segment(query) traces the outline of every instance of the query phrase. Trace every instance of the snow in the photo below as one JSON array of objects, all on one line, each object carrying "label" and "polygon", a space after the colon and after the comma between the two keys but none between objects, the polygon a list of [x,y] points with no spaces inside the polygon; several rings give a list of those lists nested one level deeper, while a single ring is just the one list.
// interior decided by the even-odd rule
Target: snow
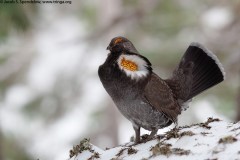
[{"label": "snow", "polygon": [[[214,100],[210,99],[208,100],[202,100],[194,103],[194,107],[191,109],[193,109],[195,114],[194,115],[198,120],[203,121],[209,117],[213,116],[214,114],[214,117],[217,117],[221,119],[222,120],[226,121],[230,121],[227,117],[221,114],[217,113],[217,112],[214,108],[210,102]],[[202,114],[197,114],[200,113]]]},{"label": "snow", "polygon": [[233,18],[233,16],[229,8],[225,7],[216,7],[209,9],[204,15],[203,13],[202,19],[202,23],[208,27],[212,29],[218,30],[223,28],[232,22]]},{"label": "snow", "polygon": [[94,153],[99,153],[99,158],[94,159],[103,160],[117,159],[130,160],[140,160],[144,159],[156,160],[160,159],[162,160],[166,159],[170,160],[181,159],[187,160],[204,159],[213,159],[224,160],[233,159],[240,160],[240,122],[236,123],[232,123],[226,122],[222,120],[217,119],[209,118],[206,122],[187,126],[180,127],[167,132],[162,135],[157,135],[154,139],[137,144],[136,145],[132,142],[127,143],[107,150],[100,149],[93,145],[90,151],[89,150],[85,150],[70,159],[71,160],[84,160],[93,157]]},{"label": "snow", "polygon": [[[40,92],[50,92],[52,89],[56,81],[57,75],[64,73],[67,77],[72,74],[76,74],[75,69],[79,63],[79,61],[84,53],[86,46],[85,44],[81,44],[81,47],[74,45],[70,46],[67,42],[70,40],[78,37],[82,31],[81,24],[75,19],[67,17],[63,17],[60,19],[54,20],[54,23],[48,25],[48,29],[40,28],[36,31],[35,36],[35,42],[34,46],[36,46],[38,53],[30,68],[27,78],[28,82],[31,86],[33,88]],[[71,28],[71,31],[66,32],[66,28]]]},{"label": "snow", "polygon": [[6,102],[7,106],[14,108],[16,107],[18,109],[22,109],[22,107],[28,103],[28,102],[34,98],[34,93],[32,93],[31,89],[27,88],[26,85],[22,85],[19,84],[15,85],[14,85],[8,88],[10,89],[7,90],[6,97]]},{"label": "snow", "polygon": [[[105,106],[98,106],[103,100],[106,94],[98,78],[96,78],[98,66],[103,62],[107,54],[105,47],[95,44],[94,48],[89,48],[85,42],[73,44],[73,40],[84,37],[87,32],[83,24],[77,17],[66,14],[61,15],[63,9],[54,7],[39,7],[42,18],[38,19],[38,23],[34,26],[32,38],[30,46],[34,53],[33,58],[27,71],[23,76],[23,80],[7,88],[6,95],[0,103],[0,124],[4,135],[9,135],[21,143],[29,154],[40,159],[48,159],[55,160],[67,158],[67,151],[71,146],[72,142],[80,137],[86,132],[86,128],[88,128],[92,113]],[[76,77],[75,79],[79,79],[78,83],[83,87],[78,89],[82,91],[82,96],[66,103],[68,108],[64,114],[53,122],[46,124],[44,120],[37,117],[30,118],[21,112],[27,104],[39,96],[48,94],[52,92],[60,75],[69,78]],[[50,112],[55,112],[54,102],[49,99],[44,102],[43,106],[45,111]],[[18,54],[18,43],[12,41],[11,46],[6,47]],[[51,152],[49,152],[49,146],[51,146]],[[90,59],[85,62],[86,57]],[[17,39],[20,43],[22,39]],[[19,66],[10,66],[17,68]],[[3,77],[1,74],[0,79]]]}]

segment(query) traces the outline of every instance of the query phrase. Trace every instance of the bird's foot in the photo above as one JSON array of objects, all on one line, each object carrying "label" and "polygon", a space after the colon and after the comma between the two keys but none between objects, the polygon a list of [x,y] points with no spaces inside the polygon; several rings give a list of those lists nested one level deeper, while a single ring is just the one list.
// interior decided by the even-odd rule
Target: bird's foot
[{"label": "bird's foot", "polygon": [[155,138],[154,135],[149,135],[145,134],[141,136],[141,140],[140,143],[145,143]]}]

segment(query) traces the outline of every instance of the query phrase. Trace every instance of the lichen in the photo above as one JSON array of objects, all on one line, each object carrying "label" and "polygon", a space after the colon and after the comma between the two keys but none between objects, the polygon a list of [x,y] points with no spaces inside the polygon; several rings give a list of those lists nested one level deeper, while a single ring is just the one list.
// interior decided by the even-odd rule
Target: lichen
[{"label": "lichen", "polygon": [[204,123],[200,123],[199,126],[207,129],[211,129],[211,126],[209,126],[210,123],[215,122],[219,122],[220,120],[221,119],[209,117],[207,121]]},{"label": "lichen", "polygon": [[70,150],[70,155],[69,155],[71,159],[73,156],[77,156],[80,152],[81,153],[83,152],[81,151],[88,150],[93,153],[94,152],[91,148],[90,139],[85,138],[77,145],[72,147],[74,148]]},{"label": "lichen", "polygon": [[191,131],[185,131],[181,133],[180,132],[180,137],[187,136],[192,136],[196,134]]},{"label": "lichen", "polygon": [[128,149],[128,153],[129,155],[134,154],[135,154],[139,151],[131,147],[129,148]]},{"label": "lichen", "polygon": [[149,140],[149,135],[147,134],[145,134],[141,136],[141,141],[144,142],[145,142]]},{"label": "lichen", "polygon": [[168,155],[172,154],[172,152],[170,148],[171,145],[169,144],[164,143],[160,143],[156,145],[149,150],[152,151],[153,156],[162,155],[170,156]]},{"label": "lichen", "polygon": [[206,136],[208,134],[212,134],[208,132],[201,132],[201,135]]},{"label": "lichen", "polygon": [[231,136],[227,136],[219,139],[218,143],[221,144],[219,143],[226,144],[235,142],[238,140],[236,138],[230,135]]},{"label": "lichen", "polygon": [[127,148],[123,148],[115,155],[118,157],[120,157]]},{"label": "lichen", "polygon": [[121,160],[123,159],[116,158],[112,158],[109,160]]},{"label": "lichen", "polygon": [[173,129],[167,132],[166,132],[165,136],[166,140],[168,140],[172,138],[180,138],[184,136],[192,136],[196,134],[191,131],[184,131],[180,133],[179,134],[180,128],[173,128]]},{"label": "lichen", "polygon": [[165,138],[168,140],[172,138],[179,138],[180,136],[181,135],[177,132],[179,132],[179,128],[173,128],[173,129],[167,132],[166,132],[165,136],[166,134]]},{"label": "lichen", "polygon": [[238,127],[233,129],[230,131],[236,132],[234,131],[240,130],[240,127]]},{"label": "lichen", "polygon": [[180,155],[180,156],[185,155],[189,155],[190,154],[190,150],[186,150],[179,148],[173,148],[172,150],[173,154]]},{"label": "lichen", "polygon": [[94,154],[89,158],[88,159],[88,160],[92,160],[100,158],[100,154],[98,152],[94,152]]},{"label": "lichen", "polygon": [[167,143],[166,143],[161,142],[157,144],[150,149],[151,152],[152,150],[152,156],[163,155],[167,156],[167,157],[173,154],[176,155],[186,155],[190,154],[190,150],[186,150],[179,148],[171,148],[172,145]]}]

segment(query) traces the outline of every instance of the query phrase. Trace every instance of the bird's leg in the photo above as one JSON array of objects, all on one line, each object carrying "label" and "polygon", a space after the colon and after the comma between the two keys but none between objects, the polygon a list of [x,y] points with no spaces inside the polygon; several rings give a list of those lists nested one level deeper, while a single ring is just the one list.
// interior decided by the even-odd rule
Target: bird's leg
[{"label": "bird's leg", "polygon": [[133,127],[135,131],[135,142],[136,144],[140,142],[140,127],[136,125],[133,125]]},{"label": "bird's leg", "polygon": [[148,138],[150,139],[154,137],[153,136],[157,133],[158,129],[153,129],[155,130],[152,130]]},{"label": "bird's leg", "polygon": [[178,121],[177,121],[174,123],[176,125],[173,127],[177,129],[178,127]]}]

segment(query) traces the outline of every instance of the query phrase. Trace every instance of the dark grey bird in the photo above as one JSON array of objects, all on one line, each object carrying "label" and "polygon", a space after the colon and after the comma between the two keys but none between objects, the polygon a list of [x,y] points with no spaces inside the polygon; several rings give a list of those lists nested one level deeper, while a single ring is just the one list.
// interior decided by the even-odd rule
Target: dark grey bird
[{"label": "dark grey bird", "polygon": [[190,102],[192,98],[207,89],[223,81],[225,73],[221,64],[215,55],[199,43],[191,43],[182,58],[179,64],[173,72],[171,78],[165,80],[159,77],[152,69],[151,64],[147,58],[139,54],[139,53],[131,42],[126,38],[118,36],[112,39],[107,49],[111,51],[110,52],[105,62],[99,67],[98,72],[101,81],[105,89],[111,97],[119,110],[133,125],[136,134],[135,141],[136,143],[140,142],[140,129],[141,127],[147,130],[151,131],[150,138],[154,136],[159,129],[169,126],[173,123],[177,123],[177,118],[180,113],[188,107],[188,102]]}]

